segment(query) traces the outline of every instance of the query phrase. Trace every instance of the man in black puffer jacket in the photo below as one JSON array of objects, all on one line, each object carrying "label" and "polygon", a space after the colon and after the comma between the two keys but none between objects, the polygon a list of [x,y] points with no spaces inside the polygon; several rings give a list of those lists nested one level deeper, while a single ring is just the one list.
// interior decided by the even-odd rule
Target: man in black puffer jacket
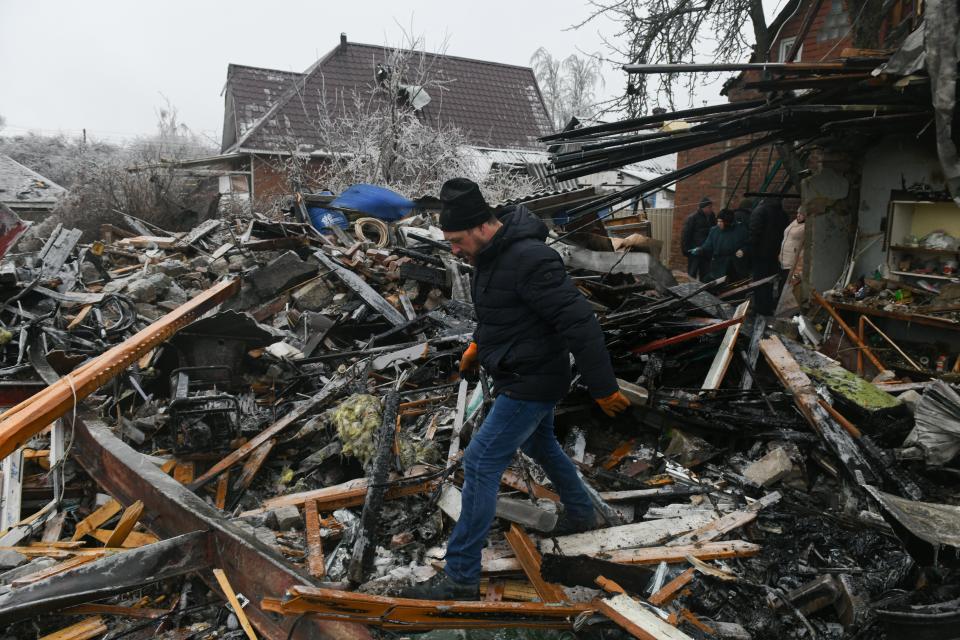
[{"label": "man in black puffer jacket", "polygon": [[479,597],[481,554],[495,511],[500,479],[518,448],[542,465],[566,508],[554,533],[584,531],[594,526],[594,506],[571,460],[565,455],[554,433],[553,416],[555,404],[566,394],[571,380],[569,356],[573,352],[582,380],[604,412],[611,416],[630,405],[619,389],[601,329],[590,305],[571,282],[558,253],[546,245],[547,227],[524,206],[509,206],[494,214],[473,182],[461,178],[448,181],[442,186],[440,224],[454,254],[475,264],[472,292],[478,323],[473,342],[461,358],[461,374],[480,364],[493,377],[496,400],[486,419],[470,441],[463,458],[464,480],[460,516],[447,544],[445,572],[408,591],[405,595],[428,599],[462,599]]}]

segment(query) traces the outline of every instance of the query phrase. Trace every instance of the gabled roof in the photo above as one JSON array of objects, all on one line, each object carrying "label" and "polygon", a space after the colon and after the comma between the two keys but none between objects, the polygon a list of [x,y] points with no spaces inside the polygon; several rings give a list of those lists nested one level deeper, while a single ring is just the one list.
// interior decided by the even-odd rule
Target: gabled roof
[{"label": "gabled roof", "polygon": [[[354,93],[365,94],[376,85],[375,75],[377,64],[387,64],[390,51],[386,47],[343,42],[301,74],[230,65],[226,84],[223,151],[291,151],[291,144],[298,144],[302,152],[322,151],[323,145],[313,123],[324,108],[333,113],[350,109]],[[443,89],[428,89],[432,101],[418,113],[425,122],[457,127],[477,146],[504,149],[544,149],[536,138],[551,133],[550,120],[531,68],[436,54],[411,52],[418,62],[431,69],[431,78],[444,83]]]},{"label": "gabled roof", "polygon": [[5,155],[0,155],[0,201],[15,211],[27,209],[52,209],[60,198],[67,194],[67,190],[36,172],[19,163]]},{"label": "gabled roof", "polygon": [[227,148],[235,143],[237,139],[245,134],[273,107],[283,98],[296,82],[304,79],[304,74],[231,64],[228,67],[226,91],[226,104],[223,135],[223,149]]}]

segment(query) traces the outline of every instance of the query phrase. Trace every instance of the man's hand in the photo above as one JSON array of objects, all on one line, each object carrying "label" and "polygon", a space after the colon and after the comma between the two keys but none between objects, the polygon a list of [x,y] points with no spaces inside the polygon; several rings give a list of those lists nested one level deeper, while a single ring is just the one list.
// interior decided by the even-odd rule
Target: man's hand
[{"label": "man's hand", "polygon": [[689,255],[693,256],[697,255],[699,251],[699,247],[693,247],[695,248],[691,248],[688,252]]},{"label": "man's hand", "polygon": [[744,256],[745,255],[743,250],[742,249],[738,249],[735,254],[736,257],[739,258],[743,258]]},{"label": "man's hand", "polygon": [[595,400],[603,411],[608,417],[613,417],[617,414],[627,409],[631,404],[629,399],[619,390],[609,396]]},{"label": "man's hand", "polygon": [[460,360],[459,369],[461,377],[468,379],[475,377],[478,373],[479,366],[478,359],[478,347],[475,342],[471,342],[467,349],[463,353]]}]

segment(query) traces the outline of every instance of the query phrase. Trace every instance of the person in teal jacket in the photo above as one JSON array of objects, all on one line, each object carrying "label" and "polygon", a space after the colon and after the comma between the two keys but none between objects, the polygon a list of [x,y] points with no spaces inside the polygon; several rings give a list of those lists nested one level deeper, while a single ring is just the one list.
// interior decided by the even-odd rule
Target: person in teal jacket
[{"label": "person in teal jacket", "polygon": [[694,255],[702,253],[711,256],[704,281],[710,281],[725,276],[735,280],[749,276],[746,253],[749,237],[747,228],[744,224],[736,222],[734,213],[727,208],[719,212],[717,225],[711,229],[703,244],[691,250]]}]

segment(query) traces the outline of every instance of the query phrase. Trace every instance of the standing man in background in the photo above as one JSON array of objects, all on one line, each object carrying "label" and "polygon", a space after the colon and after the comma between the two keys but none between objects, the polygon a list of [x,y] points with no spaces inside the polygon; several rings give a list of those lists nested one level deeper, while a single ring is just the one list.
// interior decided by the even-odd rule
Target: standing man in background
[{"label": "standing man in background", "polygon": [[698,209],[685,219],[681,239],[681,251],[688,261],[688,276],[699,279],[705,275],[710,261],[710,255],[703,253],[697,253],[692,251],[702,246],[706,240],[711,228],[716,225],[716,217],[713,211],[712,202],[708,197],[704,196],[700,201]]},{"label": "standing man in background", "polygon": [[[751,277],[754,282],[779,274],[780,269],[780,251],[788,221],[779,199],[767,199],[761,202],[752,212],[749,224],[749,255],[751,263]],[[758,315],[773,316],[775,309],[773,291],[773,282],[767,282],[754,290],[754,310]]]}]

